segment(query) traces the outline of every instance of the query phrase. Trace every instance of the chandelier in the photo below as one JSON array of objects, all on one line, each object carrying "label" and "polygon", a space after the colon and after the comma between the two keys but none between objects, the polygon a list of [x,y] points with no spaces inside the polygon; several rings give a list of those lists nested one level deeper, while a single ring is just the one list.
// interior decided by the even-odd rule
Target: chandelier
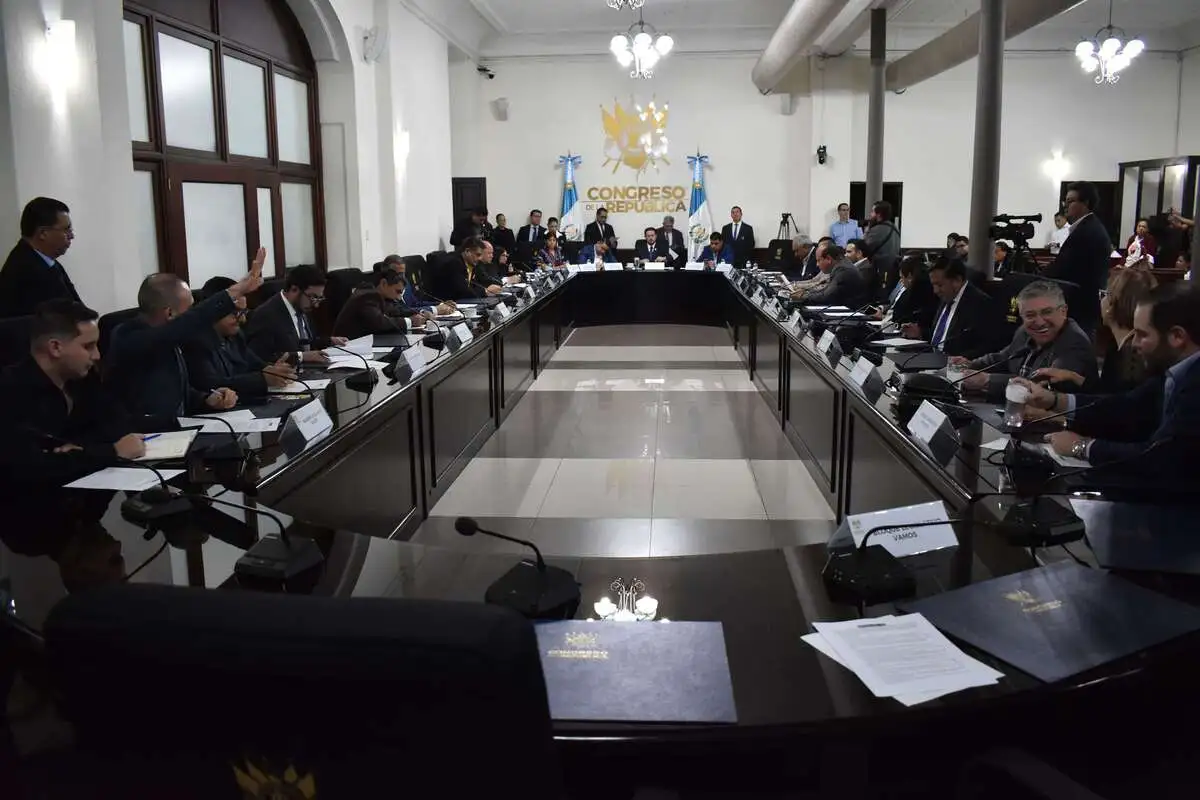
[{"label": "chandelier", "polygon": [[1093,38],[1081,41],[1074,50],[1084,71],[1089,74],[1095,73],[1095,84],[1114,84],[1118,82],[1120,73],[1129,66],[1133,59],[1143,51],[1146,45],[1139,39],[1127,40],[1126,31],[1112,25],[1112,14],[1113,4],[1110,0],[1108,24],[1097,32]]},{"label": "chandelier", "polygon": [[610,48],[620,65],[626,68],[632,67],[629,77],[637,79],[650,79],[653,74],[653,69],[660,59],[670,52],[674,44],[673,38],[668,34],[661,34],[653,26],[645,23],[639,11],[639,20],[628,28],[628,32],[612,37]]},{"label": "chandelier", "polygon": [[611,8],[618,10],[625,8],[632,10],[640,9],[644,4],[646,0],[607,0],[607,5]]}]

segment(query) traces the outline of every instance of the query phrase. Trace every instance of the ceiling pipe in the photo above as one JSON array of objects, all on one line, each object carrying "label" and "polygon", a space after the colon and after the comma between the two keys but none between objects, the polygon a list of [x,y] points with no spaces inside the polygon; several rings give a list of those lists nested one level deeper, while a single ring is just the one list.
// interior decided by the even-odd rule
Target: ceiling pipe
[{"label": "ceiling pipe", "polygon": [[[979,52],[980,14],[975,13],[960,24],[889,65],[886,72],[886,85],[889,90],[900,91],[964,63],[977,56]],[[1005,15],[1005,39],[1011,39],[1080,4],[1084,0],[1008,0]]]},{"label": "ceiling pipe", "polygon": [[768,94],[774,90],[789,72],[806,54],[807,50],[834,20],[846,5],[845,0],[795,0],[754,67],[752,71],[752,80],[761,93]]},{"label": "ceiling pipe", "polygon": [[842,55],[853,48],[856,42],[870,32],[870,10],[877,9],[893,10],[904,0],[849,0],[845,9],[824,32],[815,39],[811,49],[814,55],[834,57]]}]

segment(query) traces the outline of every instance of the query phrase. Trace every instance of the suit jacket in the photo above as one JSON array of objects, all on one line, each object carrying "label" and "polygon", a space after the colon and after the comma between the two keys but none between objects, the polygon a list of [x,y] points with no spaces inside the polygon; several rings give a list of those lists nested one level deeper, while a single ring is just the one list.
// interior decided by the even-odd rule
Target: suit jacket
[{"label": "suit jacket", "polygon": [[513,230],[509,228],[494,228],[492,234],[492,241],[495,248],[502,249],[511,256],[515,255],[516,249],[516,236]]},{"label": "suit jacket", "polygon": [[[1024,327],[1018,329],[1009,345],[1002,350],[979,357],[967,363],[971,370],[999,366],[987,374],[988,380],[986,391],[988,401],[995,403],[1005,402],[1004,394],[1007,384],[1013,376],[1021,375],[1026,377],[1036,370],[1051,367],[1074,371],[1085,378],[1085,386],[1095,382],[1097,375],[1097,362],[1091,340],[1073,320],[1068,319],[1058,337],[1046,347],[1036,349]],[[1054,386],[1056,390],[1072,387]]]},{"label": "suit jacket", "polygon": [[701,263],[706,263],[709,261],[714,261],[714,263],[726,263],[731,264],[735,263],[736,256],[732,247],[728,244],[724,244],[719,253],[714,254],[711,245],[706,245],[697,260]]},{"label": "suit jacket", "polygon": [[449,241],[450,245],[457,249],[468,238],[475,237],[491,241],[491,228],[489,223],[482,226],[476,226],[469,219],[456,225],[451,234]]},{"label": "suit jacket", "polygon": [[740,225],[737,239],[733,239],[733,223],[725,224],[722,230],[723,242],[731,246],[734,252],[734,266],[742,267],[753,255],[755,247],[755,237],[753,227],[743,221]]},{"label": "suit jacket", "polygon": [[323,349],[331,344],[329,338],[318,336],[310,316],[302,311],[313,338],[310,342],[302,342],[297,332],[294,307],[280,294],[276,294],[253,311],[244,329],[249,347],[263,361],[273,363],[284,355],[311,349]]},{"label": "suit jacket", "polygon": [[1085,332],[1092,334],[1100,322],[1099,290],[1105,287],[1109,271],[1109,265],[1112,246],[1108,233],[1100,219],[1093,213],[1072,225],[1070,235],[1060,249],[1056,259],[1046,271],[1046,277],[1077,283],[1078,288],[1067,291],[1067,300],[1071,315]]},{"label": "suit jacket", "polygon": [[816,262],[816,252],[817,248],[814,243],[808,255],[802,263],[800,267],[799,280],[809,280],[815,277],[820,272]]},{"label": "suit jacket", "polygon": [[922,276],[915,280],[912,286],[904,291],[896,300],[891,309],[893,323],[900,324],[914,322],[918,324],[924,332],[932,330],[932,323],[935,312],[939,306],[939,302],[927,277]]},{"label": "suit jacket", "polygon": [[674,228],[668,233],[665,228],[658,228],[657,233],[657,240],[676,253],[675,259],[671,260],[668,254],[668,265],[675,269],[682,269],[688,261],[688,250],[684,234],[679,229]]},{"label": "suit jacket", "polygon": [[1117,393],[1131,390],[1141,384],[1147,377],[1147,368],[1144,359],[1134,346],[1133,336],[1129,336],[1123,344],[1112,340],[1106,349],[1103,361],[1103,367],[1093,393],[1102,394]]},{"label": "suit jacket", "polygon": [[[594,263],[595,259],[595,244],[588,244],[581,249],[578,264]],[[616,258],[612,249],[608,249],[603,256],[604,263],[616,263]]]},{"label": "suit jacket", "polygon": [[861,305],[859,301],[866,288],[861,275],[848,260],[843,259],[832,267],[828,275],[828,281],[821,287],[804,295],[803,303],[807,305],[843,305],[854,309]]},{"label": "suit jacket", "polygon": [[240,397],[262,397],[268,395],[268,385],[262,370],[269,365],[250,349],[242,331],[229,338],[222,337],[215,330],[211,329],[184,343],[182,350],[190,382],[192,387],[206,393],[216,388],[227,387],[235,391]]},{"label": "suit jacket", "polygon": [[593,221],[586,226],[585,231],[584,240],[586,244],[592,244],[602,241],[606,241],[616,236],[612,225],[605,223],[602,229],[598,222]]},{"label": "suit jacket", "polygon": [[452,256],[446,258],[436,267],[434,285],[436,296],[446,300],[459,300],[485,296],[487,285],[502,284],[481,265],[476,265],[473,272],[473,279],[468,280],[468,268],[461,256]]},{"label": "suit jacket", "polygon": [[[1008,336],[1004,326],[1003,311],[992,298],[972,283],[967,283],[943,339],[943,351],[948,355],[957,355],[969,358],[977,358],[996,349]],[[940,302],[927,327],[921,328],[925,338],[930,341],[945,304]]]},{"label": "suit jacket", "polygon": [[668,263],[670,261],[667,244],[657,238],[652,249],[644,239],[638,241],[635,246],[635,258],[652,262],[661,257],[664,263]]},{"label": "suit jacket", "polygon": [[206,393],[195,388],[191,384],[182,350],[184,344],[211,331],[212,325],[221,318],[235,311],[234,303],[228,292],[220,291],[194,306],[183,314],[159,326],[150,326],[141,316],[119,325],[113,332],[107,357],[106,382],[132,412],[148,416],[167,417],[205,409]]},{"label": "suit jacket", "polygon": [[56,261],[51,265],[47,265],[39,253],[22,238],[11,250],[0,271],[0,319],[32,314],[39,304],[50,299],[65,298],[80,302],[80,297],[62,265]]},{"label": "suit jacket", "polygon": [[1076,411],[1071,417],[1070,428],[1088,436],[1097,437],[1089,451],[1089,463],[1098,465],[1125,460],[1129,463],[1115,469],[1125,476],[1133,476],[1150,486],[1180,488],[1194,492],[1194,466],[1200,453],[1200,369],[1194,362],[1177,381],[1172,396],[1164,409],[1165,375],[1151,378],[1130,391],[1116,395],[1075,395]]},{"label": "suit jacket", "polygon": [[358,292],[351,297],[343,307],[336,320],[333,329],[334,335],[353,339],[372,334],[404,333],[411,329],[410,318],[419,312],[415,309],[408,308],[386,299],[375,288]]},{"label": "suit jacket", "polygon": [[531,226],[527,224],[519,229],[516,235],[516,242],[529,246],[533,250],[537,244],[546,237],[548,229],[542,226],[537,226],[534,240],[531,244],[529,240]]}]

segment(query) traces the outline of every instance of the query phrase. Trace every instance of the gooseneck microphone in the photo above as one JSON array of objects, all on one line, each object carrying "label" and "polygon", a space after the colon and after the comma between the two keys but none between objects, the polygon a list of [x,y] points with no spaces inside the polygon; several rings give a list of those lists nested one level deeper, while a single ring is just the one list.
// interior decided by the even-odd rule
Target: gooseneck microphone
[{"label": "gooseneck microphone", "polygon": [[511,608],[527,618],[564,620],[573,618],[580,604],[580,587],[571,573],[561,568],[547,565],[538,547],[532,542],[481,528],[472,517],[458,517],[455,522],[455,530],[466,537],[479,533],[533,549],[537,561],[523,560],[489,586],[484,598],[487,603]]},{"label": "gooseneck microphone", "polygon": [[1013,359],[1026,357],[1031,352],[1032,348],[1028,346],[1024,346],[1012,354],[1006,359],[994,363],[982,368],[977,369],[954,380],[950,381],[950,385],[954,386],[976,375],[990,372],[998,367],[1011,364]]}]

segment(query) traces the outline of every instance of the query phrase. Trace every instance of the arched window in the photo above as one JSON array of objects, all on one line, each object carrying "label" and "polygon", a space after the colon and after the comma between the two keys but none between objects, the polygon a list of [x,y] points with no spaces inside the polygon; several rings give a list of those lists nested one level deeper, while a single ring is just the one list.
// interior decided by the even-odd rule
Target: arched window
[{"label": "arched window", "polygon": [[265,274],[282,274],[283,268],[301,263],[325,265],[316,74],[308,43],[284,0],[142,0],[124,3],[125,56],[142,259],[148,271],[172,271],[197,286],[216,274],[238,277],[259,244],[270,250]]}]

